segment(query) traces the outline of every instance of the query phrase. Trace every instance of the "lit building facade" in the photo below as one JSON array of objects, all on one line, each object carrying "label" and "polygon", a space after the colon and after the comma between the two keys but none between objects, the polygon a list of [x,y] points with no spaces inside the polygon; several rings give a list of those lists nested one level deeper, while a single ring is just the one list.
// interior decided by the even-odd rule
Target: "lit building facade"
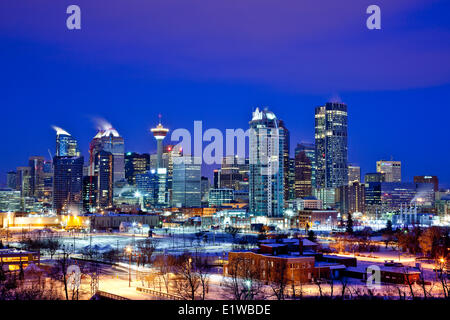
[{"label": "lit building facade", "polygon": [[22,208],[21,195],[20,191],[14,190],[7,188],[9,189],[0,189],[0,212],[16,212],[21,211]]},{"label": "lit building facade", "polygon": [[295,186],[294,184],[295,192],[295,198],[301,198],[309,196],[312,194],[313,182],[313,164],[315,152],[314,145],[298,144],[295,153]]},{"label": "lit building facade", "polygon": [[342,186],[337,189],[337,200],[339,204],[340,212],[344,214],[348,214],[348,213],[352,214],[356,212],[365,213],[365,185],[355,181],[346,186]]},{"label": "lit building facade", "polygon": [[378,174],[379,173],[383,173],[385,177],[385,182],[401,182],[401,161],[395,161],[379,160],[381,161],[377,161],[376,165]]},{"label": "lit building facade", "polygon": [[379,183],[377,182],[365,183],[365,203],[366,207],[371,213],[380,212],[387,212],[400,210],[401,206],[417,205],[417,207],[429,207],[433,206],[434,200],[434,186],[430,183],[396,182],[385,182]]},{"label": "lit building facade", "polygon": [[17,172],[15,171],[11,171],[7,172],[7,188],[13,189],[16,190],[17,188]]},{"label": "lit building facade", "polygon": [[183,156],[181,157],[174,157],[173,168],[172,195],[172,205],[175,207],[201,207],[201,160],[191,156]]},{"label": "lit building facade", "polygon": [[348,169],[348,180],[349,184],[352,184],[354,182],[361,182],[361,169],[359,166],[351,164],[349,164]]},{"label": "lit building facade", "polygon": [[283,120],[279,120],[278,124],[279,130],[279,135],[283,145],[282,155],[283,171],[283,179],[284,197],[284,201],[289,200],[290,196],[290,180],[289,176],[290,168],[290,133],[285,124]]},{"label": "lit building facade", "polygon": [[99,209],[103,209],[112,207],[113,203],[114,172],[114,165],[115,163],[113,154],[111,152],[103,151],[103,150],[96,153],[95,160],[95,175],[97,182],[97,206]]},{"label": "lit building facade", "polygon": [[55,212],[59,214],[71,211],[80,213],[82,209],[82,188],[83,170],[84,158],[82,157],[54,157],[53,160],[54,169],[53,198],[53,208]]},{"label": "lit building facade", "polygon": [[27,166],[23,166],[21,167],[17,167],[17,174],[16,179],[17,177],[16,190],[22,191],[21,192],[21,196],[24,197],[30,197],[31,195],[31,168]]},{"label": "lit building facade", "polygon": [[284,137],[279,133],[278,121],[274,113],[266,109],[260,111],[257,107],[250,122],[249,167],[249,209],[251,214],[270,217],[282,217],[284,209],[284,165],[283,161],[284,153]]},{"label": "lit building facade", "polygon": [[[92,140],[90,149],[91,157],[94,158],[97,153],[101,151],[110,152],[113,156],[114,165],[113,166],[114,169],[113,174],[113,183],[125,179],[125,163],[124,156],[125,158],[124,147],[124,140],[114,128],[98,130],[100,131],[97,134]],[[91,167],[90,175],[93,175],[92,172],[95,169]]]},{"label": "lit building facade", "polygon": [[232,189],[211,189],[209,192],[209,206],[212,207],[219,207],[223,205],[221,204],[233,202],[234,198],[234,190]]},{"label": "lit building facade", "polygon": [[79,151],[78,150],[78,144],[76,139],[71,136],[68,132],[62,129],[57,127],[53,127],[56,131],[56,156],[61,156],[59,157],[67,156],[71,156],[75,157],[80,155]]},{"label": "lit building facade", "polygon": [[39,199],[42,199],[44,195],[44,161],[45,161],[44,157],[38,156],[33,156],[29,158],[29,167],[31,168],[30,173],[30,183],[31,195]]},{"label": "lit building facade", "polygon": [[129,185],[135,186],[136,182],[136,174],[143,174],[150,170],[150,154],[140,154],[133,152],[129,152],[125,154],[125,177]]},{"label": "lit building facade", "polygon": [[347,130],[347,105],[343,103],[328,102],[324,106],[320,106],[315,109],[315,141],[316,175],[316,179],[315,183],[317,188],[336,188],[348,184],[348,165],[347,161],[348,157]]},{"label": "lit building facade", "polygon": [[434,188],[434,191],[437,192],[439,191],[439,181],[437,176],[414,176],[414,180],[413,178],[414,183],[429,183],[433,184]]}]

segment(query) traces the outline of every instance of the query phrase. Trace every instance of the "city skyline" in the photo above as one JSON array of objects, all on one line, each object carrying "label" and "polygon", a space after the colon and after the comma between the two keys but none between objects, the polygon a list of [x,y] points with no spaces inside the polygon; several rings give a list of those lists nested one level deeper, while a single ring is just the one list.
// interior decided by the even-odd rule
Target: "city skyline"
[{"label": "city skyline", "polygon": [[[120,0],[32,1],[0,1],[0,107],[3,121],[0,133],[0,301],[44,300],[56,305],[58,301],[148,301],[146,313],[153,303],[167,315],[201,318],[246,317],[276,317],[290,305],[306,315],[303,304],[313,303],[313,315],[324,317],[322,310],[335,310],[339,302],[399,302],[401,312],[428,303],[432,309],[450,298],[450,157],[448,120],[450,116],[450,0],[309,1],[237,0]],[[44,304],[33,315],[49,313]],[[356,310],[352,304],[343,314]]]},{"label": "city skyline", "polygon": [[[377,162],[394,160],[402,162],[402,181],[412,182],[414,176],[427,175],[437,175],[439,179],[439,184],[440,188],[450,188],[450,182],[443,179],[445,176],[434,172],[411,172],[411,170],[407,170],[408,164],[406,160],[391,156],[375,158],[371,166],[367,167],[360,165],[360,162],[353,160],[349,157],[348,164],[357,165],[361,167],[361,181],[364,181],[364,175],[367,173],[372,173],[377,171]],[[141,154],[157,155],[157,144],[152,135],[150,129],[156,125],[148,127],[144,134],[148,136],[148,141],[147,150],[144,146],[136,150],[131,150],[128,146],[129,143],[133,144],[133,140],[122,136],[117,128],[103,118],[96,117],[91,119],[95,123],[106,123],[124,139],[125,153],[134,152]],[[15,167],[6,170],[2,170],[2,176],[0,179],[0,186],[6,187],[6,174],[10,171],[14,171],[19,167],[27,165],[28,160],[32,157],[41,156],[48,160],[53,160],[47,156],[49,150],[52,155],[56,155],[54,143],[48,143],[49,147],[46,149],[47,153],[43,152],[40,154],[31,154],[23,161],[19,160]],[[76,135],[69,135],[77,141],[80,154],[84,157],[86,166],[89,161],[89,146],[90,142],[85,143],[81,142]],[[213,180],[213,170],[221,167],[217,164],[208,165],[202,162],[202,175],[208,177],[211,184]],[[314,144],[314,136],[310,139],[290,140],[290,158],[295,158],[295,153],[294,151],[298,143],[310,143]],[[53,133],[53,139],[59,136],[59,130],[66,130],[62,127],[54,127],[53,125],[47,130]],[[177,144],[178,140],[171,140],[170,132],[164,141],[164,145]],[[104,129],[97,125],[97,129],[93,126],[93,135],[90,140],[100,133]],[[289,126],[289,122],[286,123],[287,129],[295,131],[295,127]],[[246,153],[248,158],[248,146],[246,143]],[[209,143],[203,142],[203,149]],[[349,146],[348,154],[351,154],[351,146]],[[167,128],[171,131],[178,128]],[[166,121],[168,117],[170,122],[170,116],[166,115]],[[203,130],[211,129],[205,126]],[[314,107],[311,112],[314,113]],[[224,128],[223,134],[226,133]],[[241,129],[249,129],[245,127]],[[225,147],[224,149],[224,157],[225,155]],[[410,173],[405,174],[405,171]],[[444,172],[445,168],[441,170]]]},{"label": "city skyline", "polygon": [[[320,9],[312,3],[287,2],[283,7],[272,3],[251,0],[231,6],[219,1],[200,7],[185,1],[173,0],[184,9],[174,13],[169,3],[145,4],[132,0],[126,6],[121,3],[78,1],[84,16],[81,30],[69,31],[65,26],[65,5],[45,0],[38,3],[4,2],[0,4],[0,37],[4,48],[0,53],[0,64],[3,76],[0,81],[3,93],[0,103],[5,121],[2,132],[2,160],[0,164],[0,182],[4,185],[6,172],[26,163],[31,155],[47,155],[54,145],[51,125],[59,125],[78,139],[82,155],[86,158],[88,145],[96,131],[92,119],[105,116],[126,140],[125,151],[148,152],[157,149],[147,130],[157,124],[157,114],[164,113],[164,124],[170,129],[191,127],[194,120],[202,120],[207,128],[247,128],[249,115],[258,106],[267,105],[285,122],[291,137],[291,151],[299,141],[314,142],[314,108],[330,100],[340,100],[349,106],[349,161],[360,166],[363,174],[376,171],[376,160],[401,160],[404,179],[412,182],[414,175],[437,175],[443,185],[450,186],[449,160],[450,150],[442,146],[449,137],[446,120],[450,115],[447,103],[450,99],[449,21],[446,14],[450,9],[450,4],[443,1],[379,1],[378,5],[383,9],[383,30],[371,31],[365,27],[366,4],[356,0],[346,2],[337,9],[333,1],[324,1]],[[183,25],[184,32],[174,32],[172,28]],[[253,12],[254,21],[248,22],[248,12]],[[427,152],[417,152],[419,147]],[[115,12],[124,12],[118,17]]]}]

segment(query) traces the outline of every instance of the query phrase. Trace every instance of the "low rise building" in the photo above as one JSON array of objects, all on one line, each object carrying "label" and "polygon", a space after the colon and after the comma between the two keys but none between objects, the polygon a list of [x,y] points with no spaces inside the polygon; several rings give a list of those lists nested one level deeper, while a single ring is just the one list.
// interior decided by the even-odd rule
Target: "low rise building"
[{"label": "low rise building", "polygon": [[9,249],[0,249],[0,266],[2,266],[4,271],[13,271],[20,270],[21,266],[24,269],[32,263],[36,265],[40,265],[40,256],[38,252],[34,252],[21,250]]}]

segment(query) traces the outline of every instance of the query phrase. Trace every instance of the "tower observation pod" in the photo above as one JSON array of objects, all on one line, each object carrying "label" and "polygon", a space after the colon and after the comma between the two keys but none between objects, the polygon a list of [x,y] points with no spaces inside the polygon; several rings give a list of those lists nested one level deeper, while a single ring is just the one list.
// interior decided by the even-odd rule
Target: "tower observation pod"
[{"label": "tower observation pod", "polygon": [[163,145],[162,143],[164,139],[169,131],[169,129],[163,127],[161,123],[161,114],[157,117],[159,117],[159,121],[158,125],[154,128],[151,128],[150,130],[157,141],[157,168],[162,168],[162,163]]}]

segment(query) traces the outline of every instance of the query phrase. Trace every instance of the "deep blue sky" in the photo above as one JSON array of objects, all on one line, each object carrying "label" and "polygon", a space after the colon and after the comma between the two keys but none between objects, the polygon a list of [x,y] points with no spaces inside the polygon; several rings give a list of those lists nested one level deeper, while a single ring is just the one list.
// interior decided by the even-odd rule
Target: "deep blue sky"
[{"label": "deep blue sky", "polygon": [[[157,149],[148,129],[156,123],[158,113],[163,113],[163,123],[170,128],[193,128],[193,120],[202,120],[205,128],[247,128],[253,108],[268,105],[290,128],[292,149],[299,141],[314,141],[314,107],[332,99],[339,98],[349,106],[349,160],[361,166],[363,172],[374,172],[376,160],[392,157],[403,162],[403,180],[411,180],[414,175],[438,175],[441,181],[450,187],[450,1],[416,0],[376,1],[382,11],[382,30],[370,31],[365,28],[365,7],[376,2],[357,0],[346,1],[250,0],[133,0],[59,1],[3,0],[0,4],[0,105],[2,117],[0,170],[2,183],[5,172],[25,164],[30,155],[48,155],[48,148],[54,153],[54,133],[50,125],[61,126],[78,139],[83,153],[87,155],[88,143],[96,132],[95,118],[105,118],[125,137],[127,151],[151,152]],[[65,28],[66,6],[77,3],[82,9],[82,30],[70,31]]]}]

